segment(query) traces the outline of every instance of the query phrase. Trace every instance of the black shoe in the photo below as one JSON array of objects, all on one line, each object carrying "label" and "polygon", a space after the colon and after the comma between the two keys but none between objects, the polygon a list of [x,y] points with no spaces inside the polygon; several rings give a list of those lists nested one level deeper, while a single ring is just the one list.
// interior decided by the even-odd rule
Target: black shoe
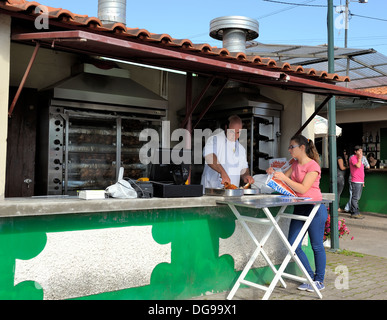
[{"label": "black shoe", "polygon": [[358,219],[364,219],[364,216],[358,213],[356,214],[351,214],[351,218]]}]

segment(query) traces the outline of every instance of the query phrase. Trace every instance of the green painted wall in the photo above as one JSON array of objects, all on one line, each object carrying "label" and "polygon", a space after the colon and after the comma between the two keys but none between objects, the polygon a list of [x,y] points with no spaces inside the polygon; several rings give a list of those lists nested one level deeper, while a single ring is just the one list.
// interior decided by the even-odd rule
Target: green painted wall
[{"label": "green painted wall", "polygon": [[[361,212],[369,212],[387,214],[387,202],[385,196],[385,190],[387,190],[387,170],[383,171],[378,171],[366,170],[365,177],[365,186],[363,189],[361,198],[359,202],[359,207]],[[329,187],[330,183],[329,172],[326,170],[324,170],[322,176],[320,184],[322,192],[329,192]],[[345,206],[349,199],[349,187],[348,178],[346,178],[345,186],[340,199],[340,208],[344,209]]]},{"label": "green painted wall", "polygon": [[[234,230],[234,216],[228,208],[224,207],[212,207],[166,210],[158,210],[80,214],[74,214],[33,217],[0,218],[0,299],[35,299],[39,300],[43,298],[43,292],[39,285],[32,281],[26,281],[14,286],[15,259],[30,259],[38,255],[43,249],[46,243],[46,233],[130,226],[153,225],[152,231],[154,240],[162,245],[171,242],[171,263],[159,263],[153,271],[150,285],[79,298],[80,299],[184,299],[195,296],[214,290],[214,292],[230,290],[239,274],[234,271],[234,262],[231,256],[227,255],[219,256],[219,238],[227,238],[231,236]],[[273,276],[272,271],[267,267],[250,271],[249,278],[262,284],[268,283]],[[297,273],[295,264],[291,262],[287,271],[293,273]],[[305,248],[308,256],[313,260],[310,246]],[[257,214],[250,210],[249,214]]]}]

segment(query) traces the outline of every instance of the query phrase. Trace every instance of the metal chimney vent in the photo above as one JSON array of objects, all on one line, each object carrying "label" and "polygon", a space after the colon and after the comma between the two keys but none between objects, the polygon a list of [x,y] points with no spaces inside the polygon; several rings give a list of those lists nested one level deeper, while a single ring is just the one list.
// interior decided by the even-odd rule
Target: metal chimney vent
[{"label": "metal chimney vent", "polygon": [[219,40],[223,40],[223,47],[227,49],[230,52],[246,52],[246,42],[254,39],[259,36],[259,25],[258,21],[252,18],[245,17],[241,16],[224,16],[217,18],[213,19],[210,23],[210,36],[215,39]]},{"label": "metal chimney vent", "polygon": [[126,25],[126,0],[98,0],[98,17],[104,25],[105,24],[114,23],[118,22],[122,23]]}]

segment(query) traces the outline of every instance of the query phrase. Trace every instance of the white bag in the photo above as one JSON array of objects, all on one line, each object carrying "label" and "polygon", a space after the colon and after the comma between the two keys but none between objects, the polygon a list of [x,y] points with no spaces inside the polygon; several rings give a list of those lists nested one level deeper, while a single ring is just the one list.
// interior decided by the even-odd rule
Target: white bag
[{"label": "white bag", "polygon": [[137,193],[133,188],[128,181],[121,179],[122,180],[118,180],[118,182],[106,188],[105,192],[110,196],[114,198],[119,198],[123,199],[132,198],[137,198]]},{"label": "white bag", "polygon": [[260,190],[260,193],[267,194],[273,193],[274,191],[273,189],[267,186],[266,187],[266,183],[268,176],[267,174],[259,174],[253,176],[254,182],[252,185],[252,188],[256,188]]}]

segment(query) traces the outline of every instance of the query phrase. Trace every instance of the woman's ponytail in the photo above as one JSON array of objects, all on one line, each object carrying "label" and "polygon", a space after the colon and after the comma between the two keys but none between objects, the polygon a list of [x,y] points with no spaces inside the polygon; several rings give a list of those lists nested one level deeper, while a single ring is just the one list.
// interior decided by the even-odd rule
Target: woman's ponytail
[{"label": "woman's ponytail", "polygon": [[313,141],[310,139],[308,139],[309,148],[307,148],[307,153],[308,157],[314,160],[319,164],[320,164],[320,158],[317,150],[315,146]]}]

